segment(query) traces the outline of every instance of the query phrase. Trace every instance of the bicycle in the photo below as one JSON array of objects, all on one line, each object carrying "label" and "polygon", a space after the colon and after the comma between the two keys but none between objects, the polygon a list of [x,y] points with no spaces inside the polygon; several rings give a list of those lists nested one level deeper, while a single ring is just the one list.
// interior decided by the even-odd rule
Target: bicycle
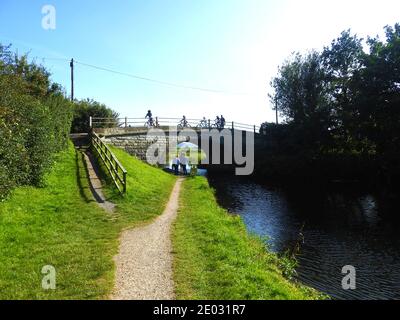
[{"label": "bicycle", "polygon": [[218,116],[214,121],[213,125],[212,123],[212,128],[219,129],[221,129],[221,121]]},{"label": "bicycle", "polygon": [[215,128],[221,130],[225,128],[226,123],[225,119],[217,117],[212,126],[212,128]]},{"label": "bicycle", "polygon": [[204,129],[209,127],[208,122],[204,117],[203,120],[201,120],[197,126],[197,128],[202,128]]},{"label": "bicycle", "polygon": [[178,129],[190,128],[191,127],[187,120],[186,119],[185,115],[180,122],[179,121],[177,128],[178,126]]},{"label": "bicycle", "polygon": [[144,124],[144,127],[147,128],[151,128],[155,127],[155,123],[153,118],[149,118]]}]

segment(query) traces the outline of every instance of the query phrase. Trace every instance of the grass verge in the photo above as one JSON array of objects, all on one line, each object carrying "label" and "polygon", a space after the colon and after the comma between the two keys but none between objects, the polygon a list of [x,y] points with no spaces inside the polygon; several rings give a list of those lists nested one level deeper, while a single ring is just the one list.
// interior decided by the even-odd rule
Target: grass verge
[{"label": "grass verge", "polygon": [[[125,224],[129,226],[134,226],[153,219],[162,213],[169,199],[173,187],[176,181],[176,177],[166,173],[147,164],[130,155],[123,150],[112,146],[108,146],[128,172],[127,179],[127,193],[122,197],[106,174],[103,174],[103,178],[106,182],[105,194],[108,200],[116,204],[117,213]],[[103,167],[103,173],[105,172]]]},{"label": "grass verge", "polygon": [[251,300],[294,299],[317,299],[324,297],[314,290],[288,281],[284,278],[278,267],[278,259],[275,254],[267,252],[261,240],[249,236],[240,217],[231,216],[217,204],[214,194],[204,177],[189,178],[184,182],[181,194],[179,214],[173,228],[174,260],[174,274],[177,299],[214,300],[224,299],[233,300],[240,299]]},{"label": "grass verge", "polygon": [[[57,155],[57,160],[51,172],[47,177],[44,188],[25,187],[17,188],[6,202],[0,203],[0,299],[93,299],[106,298],[112,289],[114,277],[114,264],[112,258],[117,253],[119,235],[122,229],[150,219],[155,216],[161,214],[168,199],[174,179],[160,170],[146,166],[123,152],[115,151],[121,162],[129,170],[128,183],[128,193],[125,199],[115,198],[120,214],[110,216],[94,202],[88,185],[86,169],[82,160],[82,153],[76,152],[71,143],[68,150]],[[42,290],[42,268],[47,265],[55,266],[56,272],[56,290]]]},{"label": "grass verge", "polygon": [[[80,154],[70,145],[67,151],[59,153],[52,171],[46,178],[46,186],[42,188],[24,187],[16,189],[8,200],[0,204],[0,299],[93,299],[104,296],[111,287],[113,266],[112,257],[117,247],[117,228],[91,198],[84,166]],[[56,290],[43,290],[41,269],[47,265],[55,266],[56,272]]]}]

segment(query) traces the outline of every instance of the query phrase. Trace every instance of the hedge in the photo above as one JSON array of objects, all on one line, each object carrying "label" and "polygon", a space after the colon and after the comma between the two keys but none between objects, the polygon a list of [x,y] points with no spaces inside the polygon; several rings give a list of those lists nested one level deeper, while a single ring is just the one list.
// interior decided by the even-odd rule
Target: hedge
[{"label": "hedge", "polygon": [[[67,100],[57,85],[52,84],[48,79],[49,75],[44,69],[33,64],[27,64],[26,59],[22,60],[16,57],[14,60],[4,59],[6,49],[0,45],[0,201],[5,198],[14,187],[22,185],[34,185],[38,186],[42,184],[44,176],[51,165],[55,153],[66,147],[73,114],[72,103]],[[33,72],[34,77],[29,72]]]}]

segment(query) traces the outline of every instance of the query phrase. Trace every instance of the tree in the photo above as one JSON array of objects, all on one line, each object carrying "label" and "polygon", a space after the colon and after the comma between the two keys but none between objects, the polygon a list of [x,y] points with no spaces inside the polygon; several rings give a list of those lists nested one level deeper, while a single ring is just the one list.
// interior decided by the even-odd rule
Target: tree
[{"label": "tree", "polygon": [[118,124],[118,120],[119,114],[111,109],[105,105],[90,99],[86,99],[74,103],[74,119],[73,117],[71,132],[76,133],[90,132],[89,121],[89,117],[107,118],[110,119],[104,126],[114,126]]},{"label": "tree", "polygon": [[386,177],[400,176],[400,138],[399,138],[400,126],[400,25],[396,24],[393,28],[389,26],[385,27],[385,42],[377,38],[368,38],[368,44],[370,49],[370,53],[363,56],[363,67],[360,71],[358,77],[359,94],[357,100],[357,108],[359,123],[359,133],[361,137],[368,140],[375,146],[377,154],[381,160],[381,165],[382,171]]},{"label": "tree", "polygon": [[278,76],[273,79],[271,84],[275,92],[270,97],[277,107],[280,114],[286,118],[286,122],[295,124],[297,127],[301,127],[304,132],[305,142],[309,147],[320,145],[328,138],[331,124],[331,112],[328,102],[326,79],[327,77],[326,72],[323,66],[320,54],[314,51],[304,56],[298,53],[293,55],[291,59],[287,61],[279,69]]},{"label": "tree", "polygon": [[28,62],[27,55],[20,57],[12,53],[9,46],[0,46],[0,202],[12,188],[21,185],[40,185],[43,181],[44,175],[51,166],[54,153],[59,151],[66,147],[70,130],[72,117],[72,105],[62,93],[60,86],[50,81],[50,75],[43,67],[32,62]]},{"label": "tree", "polygon": [[[352,172],[358,172],[357,176],[384,178],[384,184],[394,186],[400,179],[400,24],[385,27],[385,39],[375,38],[368,38],[369,53],[363,50],[363,40],[351,34],[350,30],[345,31],[319,54],[314,51],[305,56],[295,54],[279,68],[278,76],[274,78],[271,84],[275,92],[271,97],[280,112],[286,119],[287,124],[279,129],[267,124],[262,128],[269,133],[271,139],[280,140],[278,144],[269,143],[268,149],[283,155],[288,148],[295,159],[311,159],[330,175],[334,176],[330,171],[347,172],[346,176],[351,177]],[[311,158],[304,151],[305,147],[311,151]]]},{"label": "tree", "polygon": [[356,36],[351,34],[350,30],[342,32],[339,38],[333,41],[329,47],[325,47],[322,53],[322,59],[325,70],[326,70],[329,102],[332,112],[332,133],[336,140],[336,144],[339,149],[358,150],[362,149],[362,145],[357,134],[358,121],[357,106],[358,87],[356,79],[358,74],[362,67],[363,48],[361,39]]}]

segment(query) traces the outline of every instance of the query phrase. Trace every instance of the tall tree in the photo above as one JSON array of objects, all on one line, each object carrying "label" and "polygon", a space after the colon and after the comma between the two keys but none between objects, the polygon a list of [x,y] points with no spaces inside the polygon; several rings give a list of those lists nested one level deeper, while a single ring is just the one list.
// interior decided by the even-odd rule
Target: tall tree
[{"label": "tall tree", "polygon": [[291,59],[287,61],[279,69],[278,76],[273,79],[271,84],[275,92],[270,96],[271,100],[275,103],[281,115],[283,115],[288,123],[292,123],[304,129],[304,135],[307,139],[309,144],[320,144],[329,136],[330,120],[330,111],[327,98],[326,73],[319,53],[314,51],[304,56],[298,53],[293,55]]},{"label": "tall tree", "polygon": [[357,96],[357,87],[354,83],[354,75],[359,72],[362,65],[363,48],[361,39],[356,36],[351,34],[350,30],[342,32],[339,38],[333,41],[329,47],[325,47],[322,53],[322,59],[324,67],[326,71],[329,94],[330,105],[334,116],[334,124],[335,134],[347,140],[351,137],[357,122],[357,116],[355,108],[355,100]]},{"label": "tall tree", "polygon": [[370,49],[370,53],[364,55],[363,60],[364,67],[360,70],[359,81],[358,111],[360,122],[360,134],[375,145],[378,156],[383,160],[382,167],[386,172],[387,176],[396,174],[400,176],[400,139],[399,135],[400,129],[400,25],[398,23],[393,27],[387,26],[385,29],[385,41],[378,38],[369,38],[368,42]]}]

